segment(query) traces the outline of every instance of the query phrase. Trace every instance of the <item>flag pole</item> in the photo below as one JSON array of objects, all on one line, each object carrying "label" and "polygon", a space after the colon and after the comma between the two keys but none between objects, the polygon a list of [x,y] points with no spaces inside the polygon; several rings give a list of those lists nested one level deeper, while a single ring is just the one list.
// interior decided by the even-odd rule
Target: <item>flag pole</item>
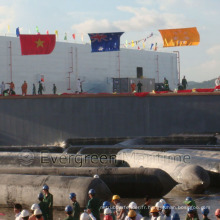
[{"label": "flag pole", "polygon": [[174,51],[172,52],[177,53],[177,64],[178,68],[177,66],[178,70],[178,74],[179,82],[180,84],[180,55],[179,51]]},{"label": "flag pole", "polygon": [[10,64],[9,62],[10,70],[10,79],[12,83],[12,43],[10,40],[9,44],[10,56]]}]

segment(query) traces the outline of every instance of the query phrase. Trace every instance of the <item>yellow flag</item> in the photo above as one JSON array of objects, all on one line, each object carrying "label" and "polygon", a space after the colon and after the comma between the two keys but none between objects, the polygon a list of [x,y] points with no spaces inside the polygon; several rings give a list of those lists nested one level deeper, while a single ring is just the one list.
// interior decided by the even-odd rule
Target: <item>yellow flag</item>
[{"label": "yellow flag", "polygon": [[143,50],[145,47],[145,43],[143,41]]},{"label": "yellow flag", "polygon": [[200,42],[200,36],[198,32],[196,27],[192,27],[193,28],[170,29],[160,30],[159,31],[163,39],[164,44],[163,47],[167,47],[184,46],[191,46],[198,45]]},{"label": "yellow flag", "polygon": [[55,34],[58,39],[58,30],[55,30]]},{"label": "yellow flag", "polygon": [[132,47],[136,46],[134,45],[134,41],[132,39]]},{"label": "yellow flag", "polygon": [[10,31],[10,26],[8,24],[8,34]]},{"label": "yellow flag", "polygon": [[83,43],[84,40],[84,34],[81,34],[81,39]]}]

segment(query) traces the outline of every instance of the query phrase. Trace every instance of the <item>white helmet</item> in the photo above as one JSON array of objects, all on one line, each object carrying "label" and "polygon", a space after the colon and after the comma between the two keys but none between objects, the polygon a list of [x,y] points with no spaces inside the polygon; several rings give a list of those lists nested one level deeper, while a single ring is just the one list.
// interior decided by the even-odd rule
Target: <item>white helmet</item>
[{"label": "white helmet", "polygon": [[167,203],[166,202],[164,199],[160,199],[159,202],[163,204],[163,205]]},{"label": "white helmet", "polygon": [[112,212],[110,208],[106,208],[105,207],[104,212],[105,215],[112,214]]},{"label": "white helmet", "polygon": [[161,202],[157,202],[155,205],[155,206],[158,210],[163,208],[163,204]]},{"label": "white helmet", "polygon": [[34,214],[35,216],[38,215],[42,215],[42,212],[39,208],[34,210]]},{"label": "white helmet", "polygon": [[39,209],[40,208],[39,205],[35,203],[36,204],[34,204],[31,206],[31,210]]},{"label": "white helmet", "polygon": [[135,202],[131,202],[128,207],[130,208],[128,209],[136,210],[137,208],[137,204]]},{"label": "white helmet", "polygon": [[99,175],[96,174],[92,177],[95,178],[99,178]]},{"label": "white helmet", "polygon": [[85,212],[80,215],[80,220],[90,220],[90,219],[89,215]]},{"label": "white helmet", "polygon": [[21,213],[21,217],[28,217],[29,215],[29,214],[28,210],[23,210]]}]

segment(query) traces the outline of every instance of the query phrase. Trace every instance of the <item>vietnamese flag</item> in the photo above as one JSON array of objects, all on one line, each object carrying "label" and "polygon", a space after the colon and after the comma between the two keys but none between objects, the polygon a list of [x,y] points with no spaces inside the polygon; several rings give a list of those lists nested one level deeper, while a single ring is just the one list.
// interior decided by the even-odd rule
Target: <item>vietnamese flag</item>
[{"label": "vietnamese flag", "polygon": [[49,54],[53,51],[55,47],[56,39],[55,35],[51,35],[47,34],[49,35],[20,35],[21,53],[23,55],[36,55],[45,54]]}]

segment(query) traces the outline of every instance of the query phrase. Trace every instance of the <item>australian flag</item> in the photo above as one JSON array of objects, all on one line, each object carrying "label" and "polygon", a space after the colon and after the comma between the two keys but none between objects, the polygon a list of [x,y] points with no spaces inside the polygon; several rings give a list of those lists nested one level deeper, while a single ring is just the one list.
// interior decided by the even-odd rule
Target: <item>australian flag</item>
[{"label": "australian flag", "polygon": [[92,52],[98,52],[115,51],[119,51],[120,49],[120,36],[125,32],[116,32],[112,33],[96,33],[88,34],[91,40],[91,44]]}]

